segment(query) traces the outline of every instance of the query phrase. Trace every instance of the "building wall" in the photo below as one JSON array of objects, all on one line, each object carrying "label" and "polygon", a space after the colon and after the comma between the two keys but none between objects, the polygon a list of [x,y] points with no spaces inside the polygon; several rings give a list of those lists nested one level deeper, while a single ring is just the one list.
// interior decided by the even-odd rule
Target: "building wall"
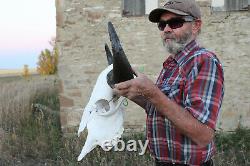
[{"label": "building wall", "polygon": [[[121,16],[121,0],[56,0],[57,12],[57,43],[60,53],[59,59],[58,74],[61,81],[60,87],[61,120],[63,132],[76,132],[76,128],[79,124],[83,109],[89,98],[98,75],[107,65],[104,48],[106,42],[110,45],[107,30],[107,22],[111,21],[114,25],[119,36],[125,51],[131,64],[140,71],[148,75],[151,79],[155,80],[161,68],[162,63],[166,57],[156,25],[148,21],[147,16],[143,17],[130,17],[126,18]],[[220,122],[218,128],[229,130],[236,128],[240,121],[243,125],[250,126],[250,87],[249,89],[250,73],[250,51],[249,47],[250,43],[250,16],[249,12],[231,13],[222,13],[210,15],[210,2],[205,1],[201,2],[204,23],[202,32],[199,39],[203,45],[216,53],[223,63],[225,71],[225,81],[226,87],[225,98],[220,116]],[[127,129],[143,130],[145,125],[145,112],[130,101],[125,114],[125,125]]]}]

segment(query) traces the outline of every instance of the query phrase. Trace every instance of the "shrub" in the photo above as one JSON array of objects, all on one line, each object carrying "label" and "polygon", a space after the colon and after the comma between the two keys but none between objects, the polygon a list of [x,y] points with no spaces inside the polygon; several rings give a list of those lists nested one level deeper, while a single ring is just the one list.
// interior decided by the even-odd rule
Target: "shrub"
[{"label": "shrub", "polygon": [[30,74],[29,70],[28,65],[24,65],[23,70],[22,76],[26,78],[27,78],[31,75]]},{"label": "shrub", "polygon": [[37,68],[37,72],[42,75],[48,75],[55,74],[57,72],[58,58],[58,50],[55,46],[54,49],[51,51],[47,49],[43,50],[39,56],[39,59],[37,65],[38,65]]}]

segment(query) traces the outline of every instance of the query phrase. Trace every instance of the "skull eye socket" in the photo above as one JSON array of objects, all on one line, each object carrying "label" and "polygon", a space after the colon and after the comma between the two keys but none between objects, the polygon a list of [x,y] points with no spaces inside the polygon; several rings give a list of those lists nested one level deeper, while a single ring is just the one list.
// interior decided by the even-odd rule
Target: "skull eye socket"
[{"label": "skull eye socket", "polygon": [[102,100],[99,100],[96,102],[97,110],[101,110],[105,109],[106,113],[107,112],[110,110],[110,106],[108,101],[104,99],[100,99]]}]

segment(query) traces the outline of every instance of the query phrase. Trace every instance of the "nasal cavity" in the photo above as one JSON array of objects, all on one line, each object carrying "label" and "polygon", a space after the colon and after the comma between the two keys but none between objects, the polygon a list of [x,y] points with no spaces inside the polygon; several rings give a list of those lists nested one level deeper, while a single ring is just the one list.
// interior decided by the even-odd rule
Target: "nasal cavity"
[{"label": "nasal cavity", "polygon": [[97,110],[97,111],[101,110],[105,110],[107,113],[110,109],[110,106],[108,101],[104,99],[101,99],[96,102]]}]

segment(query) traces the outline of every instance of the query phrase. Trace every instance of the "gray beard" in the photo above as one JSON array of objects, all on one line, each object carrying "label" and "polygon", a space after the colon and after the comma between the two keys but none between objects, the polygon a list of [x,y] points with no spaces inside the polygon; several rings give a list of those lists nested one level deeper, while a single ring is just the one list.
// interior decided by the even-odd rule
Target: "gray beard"
[{"label": "gray beard", "polygon": [[163,45],[168,53],[176,55],[174,54],[176,54],[184,49],[187,44],[191,41],[192,33],[191,31],[186,31],[188,32],[185,32],[181,38],[177,41],[177,39],[175,38],[171,39],[171,42],[170,43],[166,43],[166,42],[163,38],[162,42],[163,40]]}]

